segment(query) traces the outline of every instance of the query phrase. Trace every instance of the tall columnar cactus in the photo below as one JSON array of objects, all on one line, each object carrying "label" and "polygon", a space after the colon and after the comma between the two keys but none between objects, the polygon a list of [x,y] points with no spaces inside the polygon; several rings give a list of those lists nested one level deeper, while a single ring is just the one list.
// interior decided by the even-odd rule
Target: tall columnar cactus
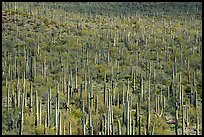
[{"label": "tall columnar cactus", "polygon": [[193,72],[193,87],[195,87],[196,83],[195,76],[195,72]]},{"label": "tall columnar cactus", "polygon": [[174,62],[174,73],[176,76],[177,79],[177,62],[176,57],[175,55]]},{"label": "tall columnar cactus", "polygon": [[110,97],[111,99],[110,89],[106,89],[108,90],[108,101],[107,105],[110,106],[111,101],[110,103],[111,100]]},{"label": "tall columnar cactus", "polygon": [[105,71],[104,82],[104,103],[105,107],[107,105],[106,101],[107,103],[106,96],[106,73]]},{"label": "tall columnar cactus", "polygon": [[93,135],[93,125],[91,125],[90,124],[89,135]]},{"label": "tall columnar cactus", "polygon": [[80,107],[82,112],[83,112],[82,99],[83,101],[82,94],[82,83],[80,86]]},{"label": "tall columnar cactus", "polygon": [[35,125],[37,128],[38,124],[39,117],[38,106],[38,93],[36,89],[35,96]]},{"label": "tall columnar cactus", "polygon": [[84,100],[82,100],[82,114],[86,113],[85,112]]},{"label": "tall columnar cactus", "polygon": [[39,125],[41,125],[41,118],[42,114],[41,113],[42,106],[42,102],[43,101],[39,100]]},{"label": "tall columnar cactus", "polygon": [[182,99],[182,90],[181,77],[181,73],[179,73],[179,105],[181,109],[182,104],[181,99],[182,101],[181,97]]},{"label": "tall columnar cactus", "polygon": [[119,109],[120,107],[120,94],[118,92],[117,97],[117,105]]},{"label": "tall columnar cactus", "polygon": [[36,61],[37,62],[35,57],[33,57],[33,65],[34,63],[33,67],[34,75],[34,79],[36,79],[37,75],[37,70],[36,63],[37,65]]},{"label": "tall columnar cactus", "polygon": [[175,112],[175,119],[176,117],[175,126],[175,134],[178,135],[179,135],[178,130],[178,105],[176,101]]},{"label": "tall columnar cactus", "polygon": [[43,66],[44,70],[43,68],[43,75],[44,73],[43,78],[46,79],[46,72],[47,74],[46,69],[47,71],[46,62],[46,56],[44,62]]},{"label": "tall columnar cactus", "polygon": [[186,106],[186,127],[190,126],[189,125],[189,111],[188,113],[189,106]]},{"label": "tall columnar cactus", "polygon": [[190,83],[190,67],[189,58],[187,58],[187,66],[188,78],[188,83]]},{"label": "tall columnar cactus", "polygon": [[70,92],[69,87],[69,83],[68,82],[66,83],[67,87],[66,90],[67,88],[66,101],[66,106],[67,104],[66,110],[68,111],[69,104]]},{"label": "tall columnar cactus", "polygon": [[130,132],[129,127],[129,101],[127,99],[126,104],[126,108],[125,106],[126,110],[126,135],[129,135],[130,134],[129,130]]},{"label": "tall columnar cactus", "polygon": [[140,80],[140,88],[141,94],[140,92],[141,97],[140,98],[142,103],[143,101],[144,94],[143,91],[143,77],[141,73]]},{"label": "tall columnar cactus", "polygon": [[32,106],[33,98],[33,94],[32,85],[32,81],[30,81],[30,105],[29,103],[30,109],[31,114],[32,113],[32,109],[33,105]]},{"label": "tall columnar cactus", "polygon": [[114,104],[115,96],[115,84],[113,80],[112,83],[112,89],[111,87],[112,91],[112,101]]},{"label": "tall columnar cactus", "polygon": [[136,77],[135,79],[136,75],[137,74],[133,73],[133,93],[135,94],[136,87],[135,83],[136,79]]},{"label": "tall columnar cactus", "polygon": [[135,135],[135,120],[133,118],[132,123],[132,135]]},{"label": "tall columnar cactus", "polygon": [[125,102],[125,98],[124,100],[125,96],[124,93],[125,95],[124,91],[125,93],[124,88],[124,84],[123,82],[122,89],[122,104],[126,103]]},{"label": "tall columnar cactus", "polygon": [[48,128],[47,121],[47,115],[45,113],[44,118],[44,135],[47,135],[47,126]]},{"label": "tall columnar cactus", "polygon": [[69,78],[70,76],[69,86],[69,90],[70,98],[72,98],[72,70],[70,68],[70,73]]},{"label": "tall columnar cactus", "polygon": [[57,81],[57,89],[56,93],[57,101],[57,111],[59,111],[60,100],[59,87],[59,83]]},{"label": "tall columnar cactus", "polygon": [[76,64],[75,73],[75,93],[77,89],[77,66]]},{"label": "tall columnar cactus", "polygon": [[92,109],[93,105],[93,97],[94,99],[93,94],[93,87],[92,78],[89,79],[91,79],[90,82],[91,80],[90,87],[90,99],[89,97],[90,101],[90,106]]},{"label": "tall columnar cactus", "polygon": [[141,117],[139,113],[139,118],[138,131],[138,135],[141,135]]},{"label": "tall columnar cactus", "polygon": [[20,110],[20,124],[19,135],[22,135],[23,128],[24,118],[24,104],[23,106],[24,102],[24,93],[22,93],[20,97],[21,97],[21,101]]},{"label": "tall columnar cactus", "polygon": [[49,93],[48,91],[47,100],[47,115],[46,119],[47,117],[46,123],[47,127],[49,127],[49,123],[50,111],[50,104]]},{"label": "tall columnar cactus", "polygon": [[[130,136],[132,132],[132,120],[131,113],[132,113],[131,109],[130,109],[129,114],[129,132]],[[132,108],[130,106],[129,106],[129,108]]]},{"label": "tall columnar cactus", "polygon": [[24,81],[23,88],[23,92],[25,96],[24,97],[24,107],[28,106],[27,105],[27,92],[25,84],[25,79]]},{"label": "tall columnar cactus", "polygon": [[55,134],[57,134],[58,124],[58,107],[57,102],[57,98],[56,96],[55,109]]},{"label": "tall columnar cactus", "polygon": [[106,118],[106,114],[103,114],[104,122],[104,135],[107,135],[107,127],[106,124],[107,126],[106,122],[107,124]]},{"label": "tall columnar cactus", "polygon": [[197,107],[197,91],[195,87],[194,88],[194,99],[193,104],[196,109]]},{"label": "tall columnar cactus", "polygon": [[147,99],[147,126],[146,127],[147,135],[150,135],[150,96],[148,96]]},{"label": "tall columnar cactus", "polygon": [[72,135],[72,130],[71,125],[71,121],[69,121],[69,130],[68,135]]},{"label": "tall columnar cactus", "polygon": [[185,135],[185,106],[182,106],[182,135]]},{"label": "tall columnar cactus", "polygon": [[166,97],[164,95],[163,97],[163,102],[162,106],[163,114],[165,111],[166,101]]},{"label": "tall columnar cactus", "polygon": [[110,105],[109,107],[107,119],[107,135],[111,135],[109,134],[110,132]]},{"label": "tall columnar cactus", "polygon": [[121,135],[121,129],[120,120],[118,118],[118,135]]},{"label": "tall columnar cactus", "polygon": [[169,86],[167,86],[167,97],[169,100]]},{"label": "tall columnar cactus", "polygon": [[86,123],[85,118],[86,117],[82,116],[82,135],[86,135]]},{"label": "tall columnar cactus", "polygon": [[61,111],[59,111],[59,121],[58,126],[59,124],[58,129],[58,135],[61,135]]},{"label": "tall columnar cactus", "polygon": [[86,72],[84,75],[84,90],[86,94],[87,92],[87,83]]}]

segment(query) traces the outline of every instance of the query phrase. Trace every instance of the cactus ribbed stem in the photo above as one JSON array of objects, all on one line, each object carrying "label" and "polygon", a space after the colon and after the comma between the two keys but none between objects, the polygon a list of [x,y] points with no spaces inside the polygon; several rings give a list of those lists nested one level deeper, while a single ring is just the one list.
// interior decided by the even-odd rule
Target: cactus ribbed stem
[{"label": "cactus ribbed stem", "polygon": [[80,86],[80,107],[82,112],[83,112],[82,101],[83,100],[82,97],[82,83]]},{"label": "cactus ribbed stem", "polygon": [[147,135],[150,135],[150,96],[148,96],[147,99],[147,128],[146,126]]},{"label": "cactus ribbed stem", "polygon": [[129,130],[130,132],[129,127],[130,129],[129,125],[130,121],[129,123],[129,101],[126,102],[126,108],[125,106],[126,110],[126,135],[129,135],[130,134]]},{"label": "cactus ribbed stem", "polygon": [[107,106],[106,101],[107,103],[106,96],[106,83],[104,83],[104,105]]},{"label": "cactus ribbed stem", "polygon": [[107,126],[106,122],[107,123],[106,119],[106,115],[104,114],[103,113],[104,123],[104,135],[107,135],[107,127],[106,124]]},{"label": "cactus ribbed stem", "polygon": [[93,84],[91,79],[90,88],[90,108],[93,108]]},{"label": "cactus ribbed stem", "polygon": [[197,107],[197,91],[195,87],[194,88],[194,99],[193,104],[196,109]]},{"label": "cactus ribbed stem", "polygon": [[133,118],[132,123],[132,135],[135,135],[135,120]]},{"label": "cactus ribbed stem", "polygon": [[185,106],[182,106],[182,135],[185,135]]},{"label": "cactus ribbed stem", "polygon": [[121,135],[121,129],[120,120],[118,120],[118,135]]},{"label": "cactus ribbed stem", "polygon": [[178,106],[176,101],[176,108],[175,115],[176,119],[175,124],[175,134],[178,135],[179,135],[178,130]]},{"label": "cactus ribbed stem", "polygon": [[35,96],[35,125],[37,128],[38,124],[39,117],[38,108],[38,93],[36,89]]},{"label": "cactus ribbed stem", "polygon": [[41,110],[42,106],[41,108],[42,102],[43,101],[39,100],[39,125],[41,125]]},{"label": "cactus ribbed stem", "polygon": [[61,135],[61,111],[59,111],[59,121],[58,126],[59,124],[58,129],[58,135]]},{"label": "cactus ribbed stem", "polygon": [[141,117],[139,113],[139,125],[138,123],[139,126],[138,131],[138,135],[141,135]]},{"label": "cactus ribbed stem", "polygon": [[76,65],[75,72],[75,90],[77,90],[77,67]]},{"label": "cactus ribbed stem", "polygon": [[44,135],[47,135],[47,128],[46,130],[47,126],[47,118],[45,114],[44,116]]},{"label": "cactus ribbed stem", "polygon": [[69,87],[69,83],[67,81],[66,86],[67,84],[67,88],[66,101],[66,106],[67,104],[66,110],[68,111],[69,104],[70,92]]},{"label": "cactus ribbed stem", "polygon": [[124,90],[124,84],[123,82],[122,89],[122,104],[126,103],[125,102],[125,101],[124,97],[125,99],[124,95],[125,97],[124,93],[125,95]]},{"label": "cactus ribbed stem", "polygon": [[55,133],[57,136],[58,123],[58,115],[57,102],[57,98],[56,96],[55,109]]},{"label": "cactus ribbed stem", "polygon": [[107,135],[110,135],[110,110],[108,111],[107,122]]},{"label": "cactus ribbed stem", "polygon": [[49,97],[49,93],[48,91],[47,102],[47,118],[46,123],[47,121],[47,128],[49,126],[49,122],[50,112],[50,104],[49,106],[50,102]]},{"label": "cactus ribbed stem", "polygon": [[32,104],[33,100],[32,95],[33,97],[32,85],[32,81],[30,81],[30,111],[32,114],[32,109],[33,105]]},{"label": "cactus ribbed stem", "polygon": [[69,133],[67,134],[72,135],[71,122],[70,120],[69,123]]},{"label": "cactus ribbed stem", "polygon": [[21,99],[21,104],[20,109],[21,107],[20,116],[20,130],[19,128],[20,132],[19,130],[19,135],[22,135],[23,128],[24,118],[24,104],[23,106],[24,102],[24,93],[22,93],[20,97]]},{"label": "cactus ribbed stem", "polygon": [[93,135],[93,125],[90,125],[90,130],[89,128],[90,132],[89,130],[89,135]]},{"label": "cactus ribbed stem", "polygon": [[86,135],[86,124],[84,116],[82,119],[82,135]]},{"label": "cactus ribbed stem", "polygon": [[143,102],[143,97],[144,97],[143,93],[144,95],[143,90],[143,78],[141,74],[140,83],[140,88],[141,94],[140,92],[141,98],[140,96],[141,102]]},{"label": "cactus ribbed stem", "polygon": [[71,99],[72,97],[72,72],[70,68],[70,75],[69,88],[69,95]]},{"label": "cactus ribbed stem", "polygon": [[117,105],[119,109],[120,107],[120,100],[119,93],[116,95],[118,95],[117,98]]}]

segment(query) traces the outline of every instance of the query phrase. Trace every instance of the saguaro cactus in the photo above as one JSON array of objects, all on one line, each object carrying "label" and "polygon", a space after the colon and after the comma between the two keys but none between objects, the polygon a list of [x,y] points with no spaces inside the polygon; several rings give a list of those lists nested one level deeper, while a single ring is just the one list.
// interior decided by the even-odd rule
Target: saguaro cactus
[{"label": "saguaro cactus", "polygon": [[118,120],[118,135],[121,135],[121,129],[120,120]]},{"label": "saguaro cactus", "polygon": [[32,85],[32,81],[30,81],[30,111],[32,114],[32,109],[33,105],[32,107],[33,97]]},{"label": "saguaro cactus", "polygon": [[36,89],[35,96],[35,125],[37,128],[38,124],[39,117],[38,108],[38,93]]},{"label": "saguaro cactus", "polygon": [[39,100],[39,125],[41,125],[41,110],[42,106],[41,108],[42,104],[42,102],[43,101]]},{"label": "saguaro cactus", "polygon": [[104,105],[106,106],[107,105],[106,102],[107,102],[106,97],[106,73],[105,71],[104,84]]},{"label": "saguaro cactus", "polygon": [[47,121],[47,115],[45,113],[44,118],[44,135],[47,135],[47,126],[48,128]]},{"label": "saguaro cactus", "polygon": [[148,96],[147,99],[147,124],[146,129],[147,135],[150,135],[150,96]]},{"label": "saguaro cactus", "polygon": [[127,99],[126,104],[126,135],[129,135],[130,134],[129,130],[130,132],[129,127],[129,101]]},{"label": "saguaro cactus", "polygon": [[59,124],[58,129],[58,135],[61,135],[61,111],[59,111],[59,121],[58,126]]},{"label": "saguaro cactus", "polygon": [[69,122],[69,130],[68,135],[72,135],[71,122],[70,120]]},{"label": "saguaro cactus", "polygon": [[140,92],[141,97],[140,98],[142,103],[143,101],[143,96],[144,98],[143,91],[143,78],[141,73],[140,80],[140,88],[141,94]]},{"label": "saguaro cactus", "polygon": [[82,96],[82,83],[80,86],[80,107],[82,112],[83,112],[82,99],[83,101]]},{"label": "saguaro cactus", "polygon": [[24,104],[23,106],[24,102],[24,93],[22,93],[20,97],[21,97],[21,104],[20,109],[21,107],[20,116],[20,124],[19,135],[22,135],[23,128],[24,118]]},{"label": "saguaro cactus", "polygon": [[178,135],[179,135],[178,130],[178,105],[176,101],[175,112],[175,119],[176,117],[175,126],[175,134]]}]

